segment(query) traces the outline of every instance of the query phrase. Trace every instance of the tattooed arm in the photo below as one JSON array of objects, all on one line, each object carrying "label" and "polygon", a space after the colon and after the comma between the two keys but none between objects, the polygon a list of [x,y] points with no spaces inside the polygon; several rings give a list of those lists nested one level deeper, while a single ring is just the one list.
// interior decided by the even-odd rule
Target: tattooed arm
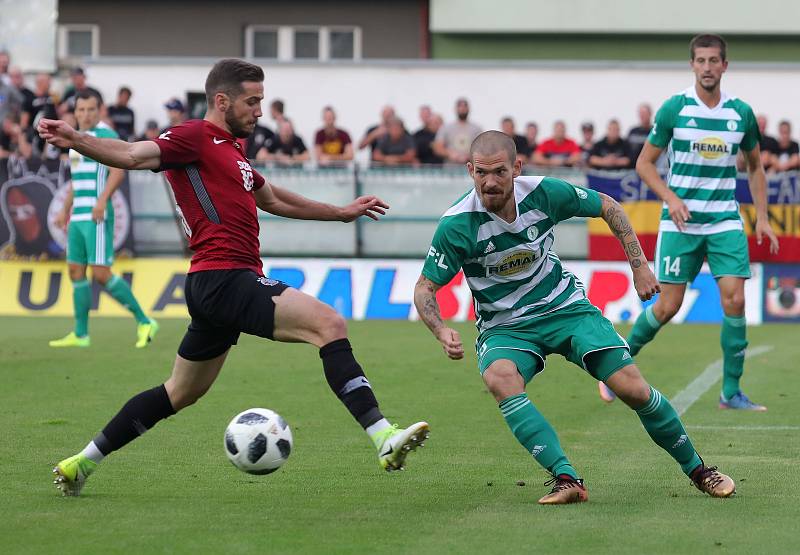
[{"label": "tattooed arm", "polygon": [[647,300],[660,291],[660,286],[648,265],[639,241],[626,214],[620,204],[607,195],[600,193],[602,204],[601,216],[606,222],[611,230],[620,242],[627,257],[633,272],[634,282],[639,297],[643,300]]},{"label": "tattooed arm", "polygon": [[448,357],[454,360],[463,358],[464,354],[463,345],[458,332],[446,326],[442,320],[436,297],[436,292],[441,286],[421,275],[415,287],[414,296],[414,303],[420,318],[439,341]]}]

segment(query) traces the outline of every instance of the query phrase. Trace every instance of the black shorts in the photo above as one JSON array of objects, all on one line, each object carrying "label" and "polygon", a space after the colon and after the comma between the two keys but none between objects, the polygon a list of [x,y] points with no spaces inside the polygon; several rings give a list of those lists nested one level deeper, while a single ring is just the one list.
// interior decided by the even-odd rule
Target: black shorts
[{"label": "black shorts", "polygon": [[264,277],[248,269],[200,271],[188,274],[185,283],[185,299],[191,318],[191,322],[178,350],[180,356],[191,361],[203,361],[215,358],[237,343],[240,331],[273,340],[275,304],[272,299],[290,286],[282,282]]}]

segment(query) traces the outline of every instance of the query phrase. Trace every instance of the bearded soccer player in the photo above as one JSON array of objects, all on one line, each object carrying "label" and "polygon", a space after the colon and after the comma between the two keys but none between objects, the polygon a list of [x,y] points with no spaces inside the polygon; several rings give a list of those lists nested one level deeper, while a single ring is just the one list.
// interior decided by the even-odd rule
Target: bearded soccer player
[{"label": "bearded soccer player", "polygon": [[[103,286],[110,295],[133,314],[137,322],[137,348],[146,347],[158,331],[158,323],[145,315],[127,282],[111,272],[113,257],[114,210],[111,198],[124,179],[124,171],[117,168],[110,168],[70,148],[71,184],[62,210],[56,218],[56,224],[67,229],[67,245],[66,254],[69,274],[73,287],[73,301],[75,329],[64,337],[49,342],[49,347],[90,347],[90,341],[88,321],[91,302],[91,288],[87,276],[87,266],[91,266],[93,278]],[[102,99],[95,91],[85,90],[77,94],[75,100],[75,117],[80,131],[91,136],[101,138],[118,138],[117,133],[101,122]]]},{"label": "bearded soccer player", "polygon": [[[639,315],[628,337],[631,354],[636,355],[679,310],[683,301],[687,283],[695,280],[705,257],[719,288],[723,314],[720,342],[723,354],[723,377],[719,408],[752,411],[765,411],[766,407],[751,401],[742,391],[740,385],[747,345],[744,284],[750,276],[748,245],[735,196],[737,153],[741,150],[747,163],[748,180],[757,216],[755,232],[758,245],[766,237],[770,243],[770,253],[777,253],[779,244],[768,220],[765,176],[759,148],[760,132],[751,107],[739,99],[720,90],[721,79],[728,66],[725,41],[720,36],[707,34],[695,37],[690,43],[691,67],[697,80],[694,85],[668,99],[657,113],[654,125],[637,162],[637,171],[650,188],[664,201],[657,244],[655,264],[662,291],[657,301]],[[670,171],[665,183],[654,164],[663,150],[669,146]],[[614,397],[601,386],[601,396],[609,402]]]},{"label": "bearded soccer player", "polygon": [[37,128],[42,137],[56,146],[70,148],[112,167],[166,171],[194,254],[184,288],[191,322],[178,350],[171,375],[165,383],[131,398],[84,450],[55,466],[56,485],[64,495],[77,495],[102,458],[119,449],[161,421],[197,401],[209,389],[241,332],[279,341],[309,343],[318,347],[324,373],[332,390],[370,437],[378,451],[379,464],[387,471],[402,469],[408,452],[421,445],[428,434],[428,424],[421,421],[403,430],[389,424],[382,414],[367,378],[353,355],[343,318],[327,305],[280,282],[264,277],[259,253],[257,209],[290,218],[351,222],[362,215],[377,219],[389,207],[376,196],[361,196],[343,208],[316,202],[269,183],[251,167],[244,153],[244,139],[252,132],[261,113],[264,73],[258,66],[236,59],[222,59],[211,69],[205,84],[208,108],[205,120],[190,120],[161,134],[156,140],[130,143],[78,133],[62,121],[42,120]]},{"label": "bearded soccer player", "polygon": [[474,139],[467,168],[475,186],[444,213],[438,225],[413,297],[417,311],[452,360],[463,358],[463,345],[457,332],[443,324],[435,294],[462,269],[474,297],[479,334],[476,345],[480,374],[497,401],[509,428],[528,453],[553,476],[551,492],[540,499],[539,504],[562,504],[588,501],[587,488],[562,449],[554,429],[530,401],[525,390],[531,379],[545,368],[545,357],[556,352],[608,385],[637,414],[649,436],[675,460],[698,489],[715,497],[728,497],[736,491],[733,480],[702,462],[670,402],[643,379],[629,352],[628,346],[598,309],[589,303],[579,280],[563,267],[552,249],[555,224],[574,216],[602,217],[620,241],[630,262],[637,294],[645,301],[659,291],[659,285],[649,268],[634,230],[619,204],[606,195],[548,177],[520,177],[521,167],[512,138],[497,131],[486,131]]}]

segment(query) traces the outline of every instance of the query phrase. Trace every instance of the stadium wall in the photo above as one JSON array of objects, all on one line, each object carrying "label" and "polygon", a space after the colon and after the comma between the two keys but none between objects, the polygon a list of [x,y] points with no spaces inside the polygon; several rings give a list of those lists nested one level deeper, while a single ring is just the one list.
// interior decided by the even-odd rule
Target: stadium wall
[{"label": "stadium wall", "polygon": [[[418,318],[413,305],[413,290],[422,266],[422,260],[377,260],[264,258],[264,274],[281,280],[325,302],[349,319],[389,319],[414,320]],[[68,316],[72,314],[72,290],[64,263],[2,262],[0,266],[0,315],[33,316]],[[170,317],[187,318],[183,289],[188,260],[172,259],[117,260],[113,269],[131,283],[134,292],[145,310],[158,318]],[[747,281],[745,289],[748,322],[755,325],[764,321],[800,321],[800,266],[753,264],[753,278]],[[621,262],[568,262],[564,265],[585,284],[589,299],[613,322],[631,322],[645,306],[636,295],[628,265]],[[705,266],[687,291],[686,301],[673,322],[702,323],[718,323],[722,317],[718,289]],[[469,290],[460,272],[450,283],[439,291],[438,298],[443,318],[459,321],[474,319]],[[102,316],[127,316],[126,311],[93,283],[93,311]]]},{"label": "stadium wall", "polygon": [[[539,122],[541,138],[549,136],[555,119],[565,119],[569,135],[578,135],[580,121],[595,121],[598,137],[604,135],[605,125],[610,118],[619,118],[624,131],[637,124],[636,110],[639,103],[648,102],[657,107],[669,96],[693,84],[693,76],[686,64],[666,63],[590,64],[586,63],[392,62],[365,62],[358,64],[266,64],[265,96],[268,101],[278,97],[286,102],[286,114],[293,120],[297,133],[309,144],[321,123],[321,109],[328,104],[334,106],[338,115],[337,123],[358,140],[369,126],[377,122],[382,105],[392,104],[408,128],[414,130],[419,127],[418,107],[428,103],[448,121],[453,120],[455,99],[465,95],[471,102],[471,119],[485,128],[497,128],[502,116],[511,115],[520,129],[528,120]],[[120,84],[131,86],[134,92],[130,105],[136,112],[139,127],[149,118],[166,123],[164,102],[171,97],[201,91],[213,59],[119,59],[107,58],[88,64],[89,82],[112,100]],[[800,65],[732,64],[725,78],[725,88],[750,103],[757,113],[764,113],[770,120],[768,131],[774,135],[778,120],[787,118],[800,128],[800,107],[791,91],[800,90]],[[367,151],[359,151],[359,161],[366,161]],[[264,124],[274,125],[266,113]]]}]

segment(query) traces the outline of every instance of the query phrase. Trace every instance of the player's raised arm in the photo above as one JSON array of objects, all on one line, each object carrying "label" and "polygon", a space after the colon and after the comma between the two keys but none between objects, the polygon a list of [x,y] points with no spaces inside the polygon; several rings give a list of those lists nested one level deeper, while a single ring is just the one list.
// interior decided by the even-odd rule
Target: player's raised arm
[{"label": "player's raised arm", "polygon": [[254,192],[257,205],[261,210],[277,215],[289,218],[308,220],[352,222],[359,217],[366,216],[376,221],[390,206],[377,197],[369,195],[359,197],[349,204],[341,207],[315,201],[303,196],[266,182],[265,185]]},{"label": "player's raised arm", "polygon": [[602,203],[601,216],[606,222],[611,230],[620,242],[632,268],[635,287],[639,296],[643,300],[648,300],[660,291],[660,285],[648,265],[639,241],[627,216],[620,204],[606,194],[600,193]]},{"label": "player's raised arm", "polygon": [[779,242],[769,222],[767,206],[768,206],[766,191],[766,178],[761,159],[760,148],[757,142],[755,146],[751,151],[744,151],[744,157],[746,162],[748,175],[748,183],[756,210],[757,219],[755,228],[757,243],[760,245],[765,235],[770,240],[770,252],[777,255],[779,248]]},{"label": "player's raised arm", "polygon": [[156,169],[160,167],[160,148],[154,141],[142,141],[130,143],[117,139],[95,137],[75,130],[65,121],[42,118],[37,127],[37,131],[43,139],[59,148],[71,148],[107,166],[125,169]]},{"label": "player's raised arm", "polygon": [[441,344],[448,357],[454,360],[462,359],[464,355],[463,345],[458,332],[446,326],[441,318],[440,311],[436,297],[436,292],[441,286],[435,283],[422,274],[416,284],[414,294],[414,303],[420,318],[431,331]]}]

